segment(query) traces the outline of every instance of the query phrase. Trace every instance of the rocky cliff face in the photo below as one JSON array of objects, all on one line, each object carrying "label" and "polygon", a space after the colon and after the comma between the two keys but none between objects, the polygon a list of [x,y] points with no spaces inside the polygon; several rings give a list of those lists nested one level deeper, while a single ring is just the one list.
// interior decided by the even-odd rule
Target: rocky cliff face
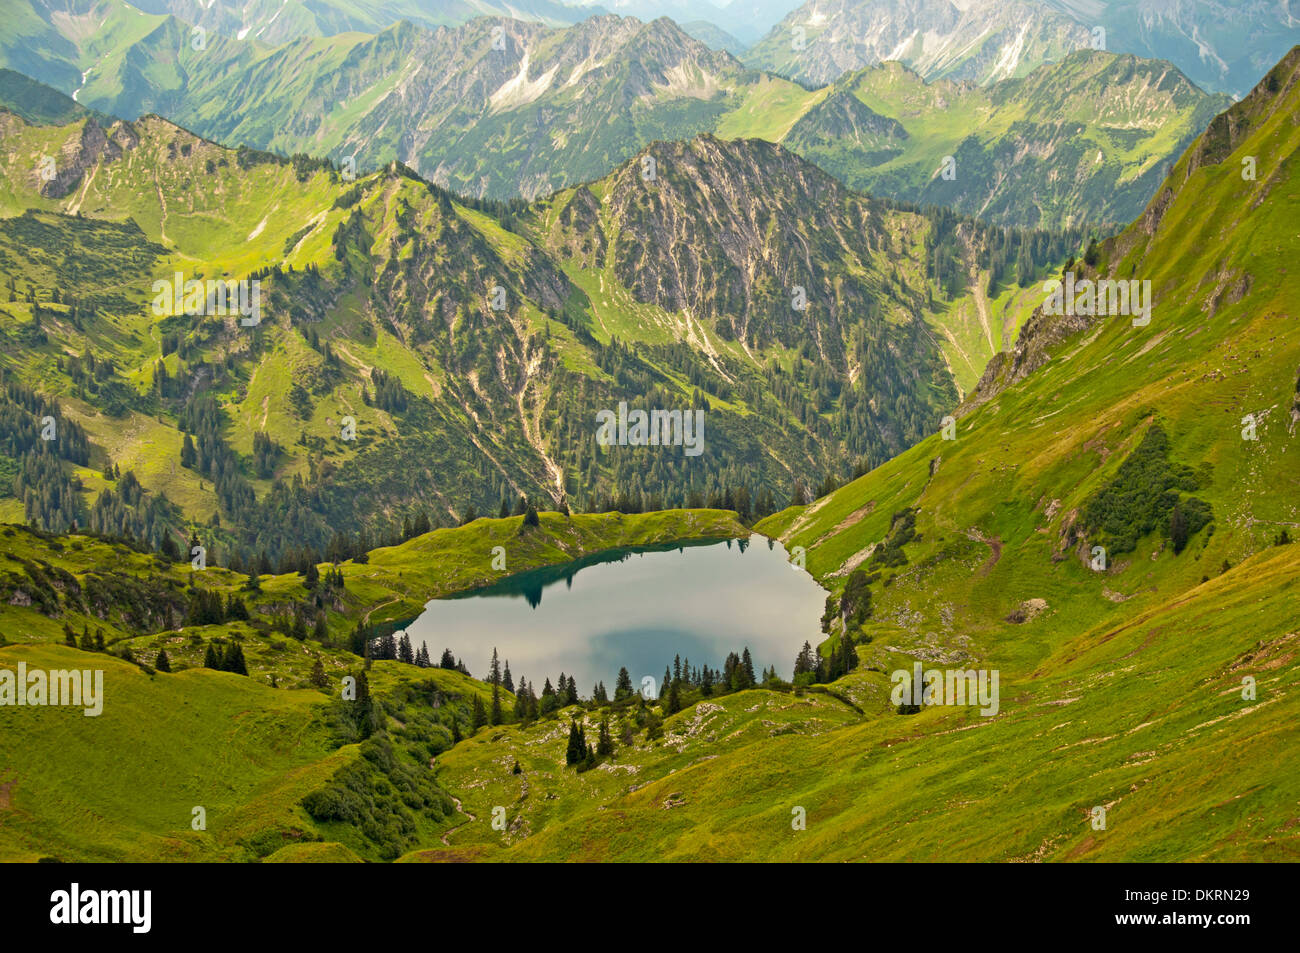
[{"label": "rocky cliff face", "polygon": [[[653,162],[654,178],[647,178],[644,159],[615,173],[609,191],[609,217],[616,235],[606,252],[620,278],[640,299],[715,322],[721,332],[757,349],[779,342],[792,347],[811,336],[824,360],[842,368],[845,363],[845,326],[871,310],[882,311],[875,258],[889,243],[879,204],[849,192],[828,175],[777,146],[761,142],[727,143],[705,136],[686,143],[654,144],[644,155]],[[907,308],[913,303],[901,298],[893,303]]]}]

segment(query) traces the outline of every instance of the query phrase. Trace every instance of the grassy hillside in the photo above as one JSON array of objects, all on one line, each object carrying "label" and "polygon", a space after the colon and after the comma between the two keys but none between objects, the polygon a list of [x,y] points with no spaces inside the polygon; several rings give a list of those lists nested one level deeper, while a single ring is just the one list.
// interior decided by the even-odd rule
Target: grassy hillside
[{"label": "grassy hillside", "polygon": [[[245,857],[242,842],[252,837],[302,838],[307,822],[296,802],[328,779],[355,751],[329,751],[322,726],[313,724],[313,709],[324,701],[320,693],[276,691],[249,677],[198,670],[150,676],[125,661],[52,644],[0,647],[0,664],[8,668],[103,668],[106,695],[103,715],[89,719],[77,710],[25,708],[11,710],[0,727],[0,746],[6,751],[0,831],[0,859],[11,861],[51,856],[66,860],[119,861],[145,859],[236,860]],[[192,830],[195,806],[206,809],[207,831]]]},{"label": "grassy hillside", "polygon": [[[425,600],[498,578],[491,566],[494,546],[504,546],[512,571],[562,562],[604,549],[702,537],[727,537],[746,533],[728,514],[704,511],[563,518],[546,512],[535,529],[522,530],[522,518],[477,521],[463,528],[437,531],[341,566],[344,585],[326,590],[324,636],[296,639],[281,628],[285,612],[322,611],[300,575],[262,577],[258,592],[220,568],[191,574],[188,563],[169,566],[125,546],[82,536],[45,538],[20,527],[0,527],[1,632],[0,668],[103,670],[103,713],[91,718],[72,708],[12,708],[0,727],[0,860],[128,860],[287,860],[392,859],[397,847],[436,843],[442,830],[459,824],[450,796],[418,813],[412,830],[396,837],[357,821],[321,820],[301,803],[360,771],[378,799],[398,781],[376,750],[424,778],[429,760],[453,744],[446,727],[454,717],[469,735],[471,699],[490,702],[490,687],[457,671],[378,660],[368,666],[346,646],[352,628],[417,615]],[[366,740],[350,736],[346,705],[338,701],[341,677],[363,670],[383,714],[379,731]],[[183,614],[195,588],[245,601],[250,620],[198,625]],[[241,645],[248,676],[203,668],[204,649],[211,644]],[[105,651],[87,651],[63,645],[64,626],[104,636]],[[140,618],[141,608],[165,605],[177,602],[175,625]],[[193,807],[206,810],[206,830],[192,829]],[[160,649],[169,655],[171,672],[155,670]],[[312,667],[321,661],[326,682],[313,684]]]},{"label": "grassy hillside", "polygon": [[[1058,620],[1052,630],[1007,635],[1016,645],[992,646],[978,663],[1001,668],[1002,712],[990,719],[965,709],[933,708],[902,718],[888,706],[890,683],[883,672],[870,672],[835,683],[866,715],[827,695],[756,691],[698,704],[665,720],[663,741],[622,746],[612,764],[579,776],[563,766],[563,728],[507,729],[460,745],[441,760],[439,778],[477,820],[449,835],[450,846],[411,853],[409,860],[836,861],[1297,861],[1300,849],[1294,830],[1298,784],[1281,766],[1297,755],[1293,616],[1300,550],[1293,546],[1267,552],[1171,604],[1128,620],[1083,631]],[[912,651],[897,654],[881,647],[871,661],[910,668]],[[1258,678],[1258,700],[1241,700],[1241,676],[1250,671]],[[491,829],[492,808],[505,807],[506,831]],[[1106,830],[1092,829],[1092,810],[1106,808]],[[806,810],[807,830],[792,830],[793,809]],[[929,650],[930,664],[958,661]]]}]

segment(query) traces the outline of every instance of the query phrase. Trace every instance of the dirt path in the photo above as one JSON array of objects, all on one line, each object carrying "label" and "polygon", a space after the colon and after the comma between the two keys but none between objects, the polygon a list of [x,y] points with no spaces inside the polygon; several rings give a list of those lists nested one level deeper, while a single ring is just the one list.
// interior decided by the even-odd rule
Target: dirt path
[{"label": "dirt path", "polygon": [[998,350],[993,338],[991,330],[988,302],[983,284],[978,279],[978,273],[974,279],[973,295],[978,314],[990,347],[990,354],[996,354]]},{"label": "dirt path", "polygon": [[342,354],[348,361],[361,370],[365,376],[369,381],[373,368],[359,359],[342,343],[333,343],[332,346],[335,351]]},{"label": "dirt path", "polygon": [[451,834],[477,819],[476,816],[464,810],[461,800],[451,795],[451,799],[456,807],[457,812],[465,814],[468,819],[452,828],[448,829],[441,837],[442,842],[447,848],[451,846],[448,839]]},{"label": "dirt path", "polygon": [[830,501],[831,496],[827,495],[811,504],[798,516],[787,530],[779,538],[784,542],[790,540],[801,531],[811,520],[816,513]]},{"label": "dirt path", "polygon": [[393,603],[400,601],[397,597],[384,603],[375,606],[367,610],[363,618],[362,623],[364,625],[368,624],[371,614],[375,611]]},{"label": "dirt path", "polygon": [[999,560],[1002,553],[1003,543],[998,537],[985,537],[976,530],[972,529],[967,531],[965,535],[970,539],[990,546],[991,554],[987,560],[981,565],[977,571],[980,576],[987,576]]},{"label": "dirt path", "polygon": [[856,510],[826,533],[819,537],[812,543],[810,548],[814,548],[847,529],[874,511],[876,504],[876,500],[872,500]]}]

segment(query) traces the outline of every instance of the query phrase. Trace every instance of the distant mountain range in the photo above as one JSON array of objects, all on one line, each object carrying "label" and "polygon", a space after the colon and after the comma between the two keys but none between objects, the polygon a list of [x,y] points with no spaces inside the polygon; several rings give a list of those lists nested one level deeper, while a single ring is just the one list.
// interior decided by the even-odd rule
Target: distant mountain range
[{"label": "distant mountain range", "polygon": [[834,82],[844,74],[888,60],[900,60],[927,78],[944,77],[986,83],[1026,74],[1037,66],[1081,48],[1100,48],[1169,60],[1201,87],[1238,96],[1250,88],[1300,37],[1300,12],[1290,3],[1271,0],[1173,0],[1158,4],[1132,0],[810,0],[790,13],[745,55],[747,64],[816,85]]},{"label": "distant mountain range", "polygon": [[[688,139],[701,133],[781,142],[856,188],[919,203],[943,204],[1003,224],[1045,228],[1126,221],[1140,211],[1166,166],[1227,101],[1205,95],[1169,64],[1085,50],[989,88],[945,81],[927,87],[918,74],[899,66],[850,74],[820,91],[745,68],[726,52],[711,50],[666,18],[647,23],[629,17],[599,16],[565,28],[483,17],[461,26],[428,29],[403,21],[379,33],[301,38],[276,47],[213,33],[196,45],[193,28],[171,16],[147,16],[117,0],[101,0],[80,30],[53,16],[40,32],[6,55],[11,63],[43,57],[26,68],[39,79],[77,78],[67,92],[104,113],[131,118],[155,112],[218,142],[350,160],[363,171],[397,159],[458,194],[500,199],[541,197],[559,188],[601,177],[654,140]],[[955,165],[950,176],[939,169],[950,156]]]},{"label": "distant mountain range", "polygon": [[986,87],[940,79],[927,85],[919,75],[894,62],[845,76],[796,121],[781,142],[854,187],[923,204],[941,205],[999,222],[1031,226],[1122,224],[1139,214],[1177,156],[1232,100],[1225,95],[1207,96],[1168,62],[1082,50],[1057,63],[1043,65],[1022,78],[1003,80]]},{"label": "distant mountain range", "polygon": [[306,37],[329,36],[347,32],[377,33],[402,19],[426,27],[459,25],[477,17],[509,18],[554,26],[571,24],[606,11],[601,6],[545,0],[295,0],[291,4],[281,0],[134,0],[132,5],[150,14],[170,14],[183,21],[228,36],[273,44]]}]

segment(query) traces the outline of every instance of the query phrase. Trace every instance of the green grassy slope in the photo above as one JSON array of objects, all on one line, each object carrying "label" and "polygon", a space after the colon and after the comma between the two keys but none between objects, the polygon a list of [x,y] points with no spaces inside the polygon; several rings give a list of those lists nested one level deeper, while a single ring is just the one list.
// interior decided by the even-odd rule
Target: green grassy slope
[{"label": "green grassy slope", "polygon": [[[5,592],[0,615],[0,669],[98,669],[104,672],[103,713],[89,718],[76,708],[8,707],[0,729],[0,860],[128,860],[332,860],[380,856],[363,832],[345,823],[316,821],[299,803],[357,760],[360,747],[338,732],[338,678],[361,670],[361,660],[342,648],[353,625],[414,616],[427,599],[495,579],[492,548],[504,546],[512,572],[558,563],[607,548],[661,543],[685,538],[730,537],[747,532],[726,513],[698,511],[566,518],[546,512],[538,528],[521,532],[522,518],[483,520],[374,551],[368,563],[343,563],[345,586],[330,605],[326,640],[297,641],[272,627],[283,608],[311,599],[300,576],[264,576],[258,593],[247,592],[242,579],[217,568],[190,575],[188,564],[168,567],[127,548],[86,537],[40,537],[18,527],[0,527],[0,587]],[[458,672],[378,660],[368,674],[372,695],[383,700],[405,698],[408,691],[436,692],[453,703],[468,733],[468,700],[490,701],[490,687]],[[169,591],[185,596],[190,585],[246,600],[252,621],[180,627],[135,624],[130,613],[142,604],[158,604]],[[248,677],[202,668],[203,647],[213,641],[241,644],[249,668]],[[412,760],[430,737],[394,720],[385,724],[402,760]],[[83,651],[62,645],[64,625],[104,633],[108,652]],[[170,654],[172,673],[154,672],[118,657],[128,647],[140,665],[151,666],[161,648]],[[435,841],[442,830],[464,819],[433,819],[409,846]],[[309,683],[311,667],[319,658],[329,681],[322,690]],[[206,808],[206,831],[192,830],[193,807]],[[139,590],[108,592],[113,579],[133,579]]]},{"label": "green grassy slope", "polygon": [[[14,670],[21,661],[35,669],[95,668],[104,670],[104,714],[91,719],[74,709],[14,708],[0,724],[0,747],[7,753],[0,785],[6,792],[0,816],[0,860],[34,860],[41,856],[102,861],[143,859],[241,859],[240,840],[282,829],[286,837],[300,836],[308,821],[294,803],[326,780],[351,752],[327,750],[322,727],[313,724],[312,707],[323,701],[319,693],[276,691],[246,677],[198,670],[150,677],[125,661],[54,645],[0,647],[0,665]],[[207,831],[192,831],[195,806],[206,809]]]},{"label": "green grassy slope", "polygon": [[[459,746],[442,759],[439,777],[477,819],[449,835],[450,845],[410,854],[411,860],[840,861],[1297,861],[1300,849],[1294,830],[1299,785],[1284,766],[1296,757],[1296,634],[1288,607],[1296,597],[1300,547],[1271,550],[1177,601],[1120,625],[1070,629],[1053,650],[1031,662],[997,650],[980,663],[1000,667],[1002,711],[989,720],[969,710],[934,708],[904,719],[885,706],[890,686],[884,674],[855,675],[836,684],[869,712],[865,718],[833,698],[757,691],[701,703],[666,720],[664,741],[624,747],[607,769],[578,775],[562,767],[564,730],[505,730]],[[1257,701],[1241,700],[1243,673],[1258,678]],[[492,809],[505,808],[506,831],[491,829]],[[792,830],[792,810],[806,810],[807,830]],[[1095,807],[1106,808],[1104,831],[1091,826]],[[525,767],[521,776],[509,772],[516,758]]]}]

